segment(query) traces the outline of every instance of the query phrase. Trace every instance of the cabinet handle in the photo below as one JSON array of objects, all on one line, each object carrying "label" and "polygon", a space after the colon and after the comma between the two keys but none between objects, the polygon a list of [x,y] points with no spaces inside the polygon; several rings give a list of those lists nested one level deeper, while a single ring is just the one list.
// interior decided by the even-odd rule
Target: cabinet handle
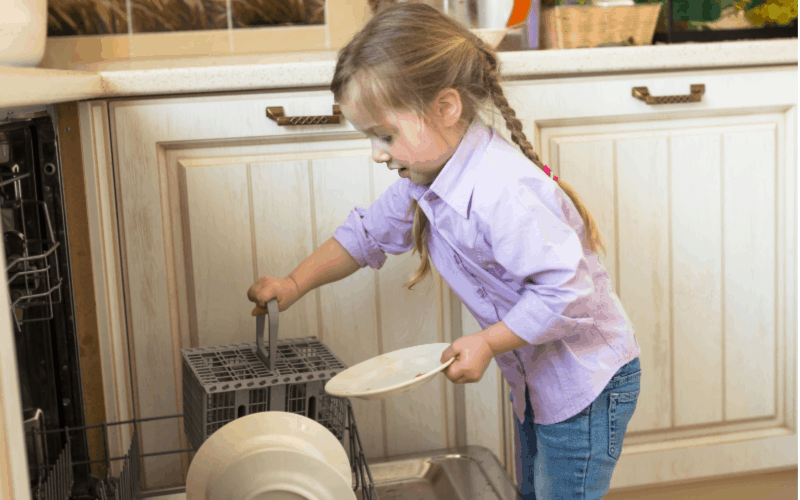
[{"label": "cabinet handle", "polygon": [[285,116],[284,110],[282,106],[270,107],[266,107],[266,114],[268,118],[276,122],[278,126],[295,125],[311,125],[334,124],[341,123],[342,114],[339,105],[333,104],[333,115],[309,116],[299,116],[289,117]]},{"label": "cabinet handle", "polygon": [[634,87],[632,90],[633,97],[642,101],[649,105],[658,104],[688,103],[693,102],[700,102],[703,94],[705,93],[705,88],[704,84],[694,84],[690,86],[690,94],[686,95],[652,96],[647,87]]}]

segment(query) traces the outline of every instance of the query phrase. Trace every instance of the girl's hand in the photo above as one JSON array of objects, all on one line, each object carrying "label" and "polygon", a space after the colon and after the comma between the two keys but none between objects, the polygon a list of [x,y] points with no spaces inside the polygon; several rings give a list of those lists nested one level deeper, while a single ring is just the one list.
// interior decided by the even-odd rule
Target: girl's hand
[{"label": "girl's hand", "polygon": [[269,276],[263,276],[253,285],[249,289],[247,293],[248,299],[257,304],[251,314],[254,316],[267,314],[266,303],[273,298],[277,298],[279,309],[281,312],[287,309],[300,298],[299,292],[294,280],[287,278],[283,279],[279,279]]},{"label": "girl's hand", "polygon": [[457,340],[442,353],[441,362],[445,363],[451,358],[456,357],[456,359],[444,372],[448,379],[455,383],[474,383],[480,381],[494,356],[493,350],[486,339],[479,334],[473,334]]}]

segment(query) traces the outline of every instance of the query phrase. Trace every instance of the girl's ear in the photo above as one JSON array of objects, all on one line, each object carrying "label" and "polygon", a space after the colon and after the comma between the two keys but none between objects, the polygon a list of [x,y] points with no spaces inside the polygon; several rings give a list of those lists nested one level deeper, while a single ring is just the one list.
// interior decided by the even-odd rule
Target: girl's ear
[{"label": "girl's ear", "polygon": [[460,122],[462,111],[462,103],[459,92],[451,88],[442,89],[434,101],[432,109],[432,114],[440,126],[448,128],[455,126]]}]

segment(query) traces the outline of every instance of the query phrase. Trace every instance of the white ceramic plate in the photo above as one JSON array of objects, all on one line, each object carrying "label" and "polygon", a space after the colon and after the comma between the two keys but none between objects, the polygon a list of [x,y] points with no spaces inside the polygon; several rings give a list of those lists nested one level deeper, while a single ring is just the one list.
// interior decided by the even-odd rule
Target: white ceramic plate
[{"label": "white ceramic plate", "polygon": [[270,411],[253,414],[239,418],[227,424],[210,436],[200,447],[191,462],[186,481],[186,500],[206,500],[207,490],[230,464],[254,452],[271,449],[299,452],[309,457],[326,462],[351,485],[352,478],[349,460],[343,446],[329,430],[317,422],[303,416],[286,412]]},{"label": "white ceramic plate", "polygon": [[205,500],[356,500],[356,496],[350,485],[333,467],[324,461],[301,452],[282,449],[267,449],[254,452],[238,460],[226,468],[209,487]]},{"label": "white ceramic plate", "polygon": [[441,355],[450,344],[444,343],[435,343],[405,348],[375,357],[353,366],[333,377],[325,386],[325,391],[329,394],[341,397],[357,397],[363,399],[381,399],[405,393],[415,389],[433,379],[435,375],[448,367],[456,358],[452,358],[445,364],[440,363]]}]

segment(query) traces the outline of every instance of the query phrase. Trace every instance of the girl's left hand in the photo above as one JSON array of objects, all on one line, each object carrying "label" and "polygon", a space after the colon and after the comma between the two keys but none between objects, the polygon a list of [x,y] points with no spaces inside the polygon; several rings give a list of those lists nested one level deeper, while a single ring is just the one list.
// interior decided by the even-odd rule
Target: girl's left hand
[{"label": "girl's left hand", "polygon": [[472,334],[457,340],[442,353],[441,362],[445,363],[451,358],[456,357],[456,359],[444,372],[448,379],[455,383],[474,383],[480,381],[494,356],[493,350],[486,339],[479,334]]}]

